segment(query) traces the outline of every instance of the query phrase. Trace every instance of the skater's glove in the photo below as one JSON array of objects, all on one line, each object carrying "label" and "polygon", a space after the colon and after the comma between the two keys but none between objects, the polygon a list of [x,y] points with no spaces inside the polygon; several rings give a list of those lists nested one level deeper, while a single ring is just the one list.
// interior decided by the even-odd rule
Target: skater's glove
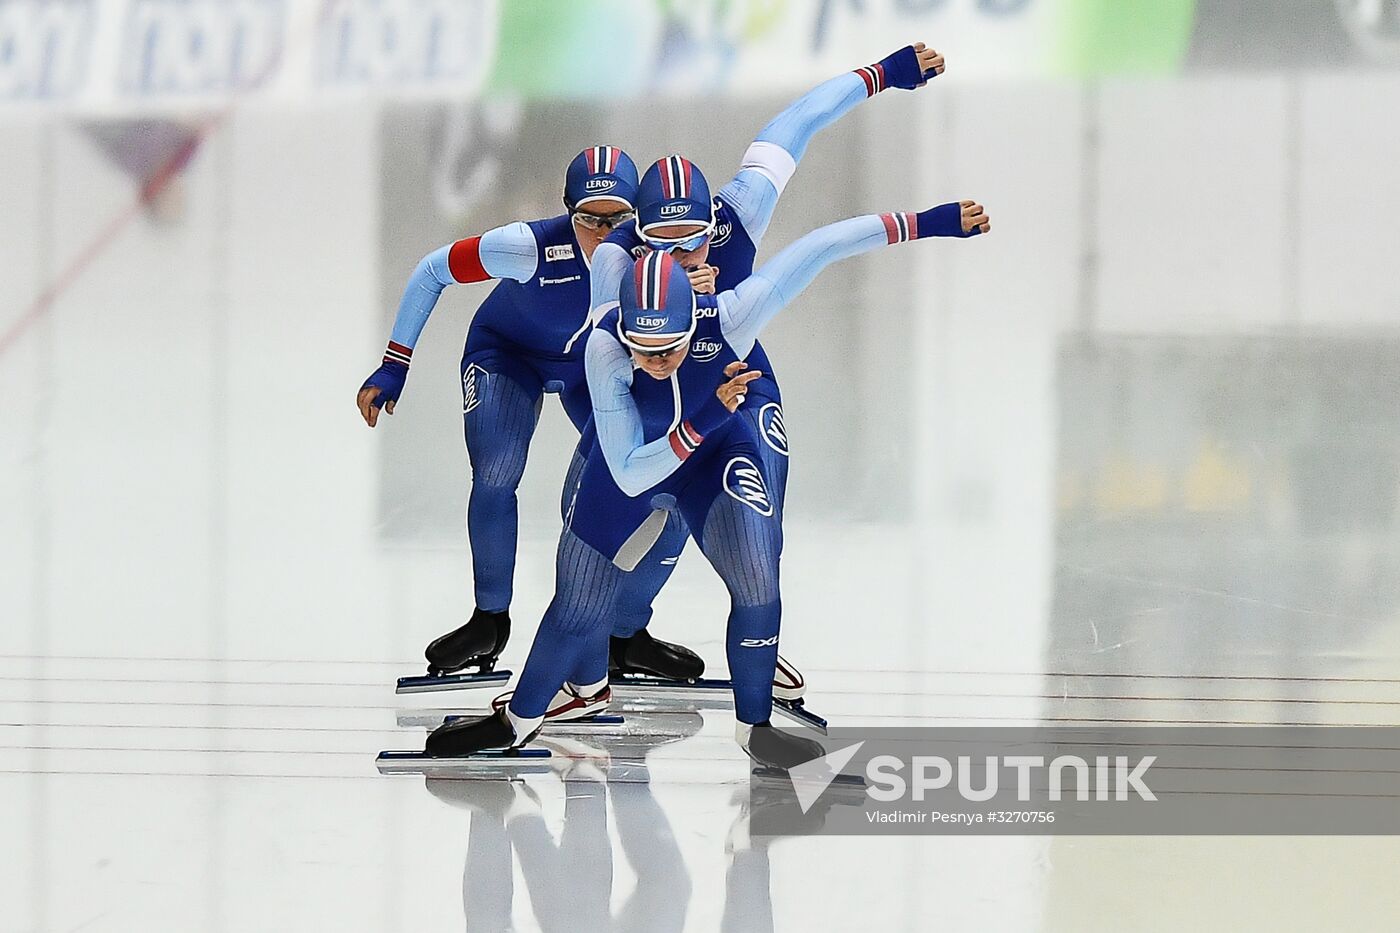
[{"label": "skater's glove", "polygon": [[974,236],[990,230],[990,221],[982,207],[974,201],[949,202],[916,214],[916,237],[955,237],[964,238]]},{"label": "skater's glove", "polygon": [[871,96],[889,87],[895,87],[907,90],[915,90],[940,73],[936,67],[923,68],[918,53],[913,45],[908,45],[891,54],[879,62],[856,71],[866,80],[867,90]]},{"label": "skater's glove", "polygon": [[403,390],[409,367],[401,363],[386,361],[360,386],[362,391],[367,388],[377,388],[380,392],[369,403],[377,409],[390,402],[397,402]]},{"label": "skater's glove", "polygon": [[357,406],[363,419],[370,428],[375,427],[381,409],[391,415],[402,392],[411,360],[413,349],[390,340],[380,367],[363,383],[357,395]]}]

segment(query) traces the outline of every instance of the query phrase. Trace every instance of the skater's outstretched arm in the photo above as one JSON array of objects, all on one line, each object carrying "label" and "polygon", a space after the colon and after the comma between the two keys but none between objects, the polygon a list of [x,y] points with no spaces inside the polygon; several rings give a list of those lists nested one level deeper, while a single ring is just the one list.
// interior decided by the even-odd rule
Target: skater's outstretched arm
[{"label": "skater's outstretched arm", "polygon": [[745,152],[738,175],[721,189],[718,195],[734,208],[755,246],[761,241],[780,196],[812,138],[863,101],[892,86],[913,91],[944,70],[944,58],[921,42],[898,50],[880,62],[834,77],[810,90],[770,121]]},{"label": "skater's outstretched arm", "polygon": [[538,263],[538,247],[533,233],[526,223],[516,222],[442,247],[422,258],[411,276],[401,299],[391,336],[380,367],[363,384],[357,396],[357,404],[366,423],[372,428],[376,425],[380,407],[391,414],[403,388],[414,347],[444,288],[451,285],[507,278],[526,283],[532,276]]},{"label": "skater's outstretched arm", "polygon": [[884,246],[921,238],[937,236],[967,237],[990,231],[990,220],[981,206],[974,201],[948,203],[919,213],[907,212],[860,216],[821,227],[789,245],[734,289],[719,295],[719,321],[726,340],[741,358],[746,357],[764,326],[814,280],[818,273],[831,263]]},{"label": "skater's outstretched arm", "polygon": [[613,234],[595,249],[590,266],[590,318],[595,323],[613,307],[617,305],[620,285],[633,266],[633,259],[625,248],[614,241],[615,237],[621,239],[621,234]]},{"label": "skater's outstretched arm", "polygon": [[[916,89],[944,70],[944,58],[921,42],[898,50],[876,64],[839,75],[815,87],[771,120],[762,130],[746,152],[737,175],[719,191],[719,196],[734,208],[755,246],[762,240],[780,195],[813,137],[864,100],[889,87]],[[591,319],[596,322],[616,303],[619,284],[632,267],[632,259],[625,248],[609,238],[593,253],[591,269]]]},{"label": "skater's outstretched arm", "polygon": [[642,420],[630,391],[633,375],[633,364],[628,352],[604,330],[594,329],[590,334],[585,349],[585,366],[598,441],[614,481],[627,496],[637,496],[668,477],[698,445],[704,436],[720,426],[731,413],[717,395],[711,395],[690,420],[683,421],[664,437],[645,443]]}]

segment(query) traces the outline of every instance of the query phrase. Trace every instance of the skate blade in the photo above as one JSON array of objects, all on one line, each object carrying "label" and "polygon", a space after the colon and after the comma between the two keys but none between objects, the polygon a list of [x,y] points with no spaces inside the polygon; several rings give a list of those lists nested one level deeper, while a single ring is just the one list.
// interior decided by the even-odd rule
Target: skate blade
[{"label": "skate blade", "polygon": [[638,709],[659,711],[733,708],[732,683],[728,680],[701,678],[694,680],[677,680],[637,675],[613,675],[608,679],[616,702],[621,702]]},{"label": "skate blade", "polygon": [[[556,734],[567,734],[568,727],[577,726],[587,729],[603,725],[620,725],[624,723],[623,716],[616,714],[600,714],[571,720],[555,721],[546,720],[542,727]],[[458,721],[469,718],[478,718],[470,714],[449,714],[442,719],[444,724]]]},{"label": "skate blade", "polygon": [[551,773],[548,761],[552,756],[548,749],[530,747],[515,749],[489,749],[466,756],[447,758],[434,758],[422,751],[392,750],[380,752],[376,759],[376,766],[380,774],[419,774],[429,777],[466,777],[488,779],[529,774]]},{"label": "skate blade", "polygon": [[671,679],[637,674],[619,674],[614,672],[609,675],[609,685],[615,689],[624,688],[640,695],[651,689],[661,688],[669,692],[680,690],[692,691],[701,694],[717,691],[723,692],[732,690],[732,682],[727,679],[701,678],[686,680]]},{"label": "skate blade", "polygon": [[[396,725],[400,728],[418,728],[435,729],[446,722],[469,718],[480,718],[491,714],[492,710],[477,710],[461,708],[435,709],[403,709],[396,712]],[[569,734],[569,726],[580,725],[579,733],[596,732],[600,727],[625,724],[623,717],[616,714],[605,714],[585,719],[559,722],[545,722],[545,727],[551,734]]]},{"label": "skate blade", "polygon": [[799,701],[790,701],[774,699],[773,704],[774,712],[802,725],[806,726],[823,735],[828,735],[828,721],[824,718],[807,710],[804,704]]},{"label": "skate blade", "polygon": [[488,673],[460,673],[445,675],[423,675],[398,678],[395,693],[400,694],[425,693],[503,686],[512,678],[512,672],[508,670],[499,670]]},{"label": "skate blade", "polygon": [[[672,680],[634,675],[612,675],[608,682],[619,700],[637,699],[655,703],[659,709],[671,704],[702,708],[733,708],[732,681],[725,679]],[[829,723],[826,719],[806,709],[802,700],[791,701],[774,698],[773,703],[774,712],[823,735],[828,734]]]}]

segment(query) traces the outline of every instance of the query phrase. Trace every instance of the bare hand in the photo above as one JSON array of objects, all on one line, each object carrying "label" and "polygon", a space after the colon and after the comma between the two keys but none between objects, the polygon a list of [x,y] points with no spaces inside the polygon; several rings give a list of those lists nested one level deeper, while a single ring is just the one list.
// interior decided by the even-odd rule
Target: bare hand
[{"label": "bare hand", "polygon": [[718,268],[707,264],[703,264],[693,269],[687,270],[688,277],[693,290],[699,294],[715,294],[717,282]]},{"label": "bare hand", "polygon": [[990,218],[986,213],[985,208],[977,202],[963,199],[960,203],[962,229],[964,233],[970,233],[975,229],[979,229],[983,233],[989,232],[991,228]]},{"label": "bare hand", "polygon": [[940,75],[946,70],[945,57],[935,50],[928,48],[923,42],[917,42],[913,44],[922,73],[926,73],[931,70]]},{"label": "bare hand", "polygon": [[[357,396],[357,405],[361,414],[367,425],[372,428],[376,426],[380,408],[372,404],[381,392],[380,388],[373,386],[368,386],[361,389]],[[395,402],[390,400],[381,407],[387,414],[392,415],[394,410]]]},{"label": "bare hand", "polygon": [[724,374],[729,379],[718,387],[716,394],[729,412],[735,412],[745,399],[748,384],[764,374],[757,370],[745,372],[748,367],[744,361],[734,361],[725,367]]}]

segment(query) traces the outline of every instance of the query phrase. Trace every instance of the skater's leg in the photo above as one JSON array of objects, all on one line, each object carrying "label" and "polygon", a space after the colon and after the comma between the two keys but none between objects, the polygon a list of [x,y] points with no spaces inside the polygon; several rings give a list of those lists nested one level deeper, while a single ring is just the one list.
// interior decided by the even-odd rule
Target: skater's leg
[{"label": "skater's leg", "polygon": [[561,492],[560,513],[562,522],[567,526],[570,507],[578,488],[586,458],[582,452],[576,449],[572,455],[569,466],[566,471],[563,488]]},{"label": "skater's leg", "polygon": [[530,442],[539,418],[542,398],[540,386],[531,383],[527,368],[498,356],[466,363],[463,372],[465,438],[471,466],[472,482],[467,515],[477,608],[490,612],[506,611],[511,600],[518,531],[518,506],[516,491],[524,471]]},{"label": "skater's leg", "polygon": [[434,758],[472,754],[484,749],[525,744],[538,731],[557,692],[565,685],[592,643],[609,633],[620,578],[625,574],[614,558],[643,532],[650,506],[624,494],[612,480],[602,455],[590,456],[584,468],[568,525],[562,532],[556,559],[556,588],[516,687],[501,715],[446,723],[431,734],[424,748]]},{"label": "skater's leg", "polygon": [[533,720],[544,715],[550,701],[565,682],[572,682],[580,662],[601,637],[606,638],[623,572],[611,560],[566,529],[561,536],[556,563],[556,593],[542,621],[509,707],[511,713],[522,720]]},{"label": "skater's leg", "polygon": [[[621,639],[630,639],[649,624],[653,615],[653,603],[670,577],[690,535],[690,529],[680,511],[675,511],[653,549],[623,582],[613,634],[614,665],[621,667],[620,658],[630,647]],[[739,414],[749,425],[757,442],[752,444],[766,481],[775,517],[781,524],[788,473],[789,450],[780,400],[773,385],[771,395],[754,398],[755,403],[741,408]],[[673,668],[678,672],[668,674],[680,678],[701,676],[704,664],[690,649],[661,642],[659,649],[650,645],[631,646],[634,654],[655,655],[655,666]],[[806,689],[801,676],[790,664],[774,684],[782,696],[798,698]]]},{"label": "skater's leg", "polygon": [[607,644],[620,590],[634,550],[644,549],[653,510],[649,503],[626,495],[617,486],[599,449],[589,449],[578,473],[577,488],[569,505],[556,561],[556,591],[542,622],[525,668],[509,705],[510,712],[523,720],[542,716],[562,684],[591,688],[607,682]]},{"label": "skater's leg", "polygon": [[[774,385],[768,384],[769,394],[750,392],[749,401],[738,411],[738,416],[747,422],[756,440],[754,446],[770,491],[775,514],[780,524],[784,519],[785,497],[789,468],[789,445],[782,407]],[[805,678],[789,658],[780,657],[774,684],[775,696],[787,700],[800,699],[806,692]],[[764,387],[766,380],[759,380],[757,384]]]},{"label": "skater's leg", "polygon": [[738,411],[739,416],[749,423],[759,441],[755,446],[771,494],[776,516],[780,523],[783,519],[790,458],[787,433],[781,403],[775,399],[753,399],[760,404],[747,404]]},{"label": "skater's leg", "polygon": [[[608,672],[607,658],[608,634],[606,630],[600,630],[584,640],[580,648],[578,663],[566,679],[568,683],[582,687],[590,687],[606,680]],[[566,474],[561,500],[561,517],[565,524],[569,524],[571,507],[581,482],[583,470],[587,461],[585,448],[590,440],[586,432],[573,456]],[[626,587],[625,574],[618,587]]]},{"label": "skater's leg", "polygon": [[619,610],[612,632],[614,637],[627,639],[649,624],[653,612],[652,604],[671,575],[690,535],[690,531],[679,511],[670,511],[665,528],[651,549],[624,582],[619,599]]},{"label": "skater's leg", "polygon": [[567,680],[585,695],[592,693],[602,684],[606,684],[609,674],[609,635],[605,626],[592,633],[583,643],[577,660]]},{"label": "skater's leg", "polygon": [[518,525],[516,492],[541,407],[541,387],[527,363],[494,351],[474,351],[470,349],[463,363],[464,430],[472,471],[467,521],[472,556],[476,607],[469,622],[431,642],[425,652],[430,674],[453,672],[474,664],[489,672],[508,642],[510,630],[508,607],[511,600]]},{"label": "skater's leg", "polygon": [[424,748],[432,757],[449,757],[470,754],[489,748],[524,745],[539,731],[551,702],[566,683],[593,641],[608,634],[607,622],[614,607],[619,576],[625,573],[610,560],[566,528],[562,533],[556,559],[556,592],[541,622],[523,670],[506,707],[482,719],[453,721],[443,724],[430,735]]},{"label": "skater's leg", "polygon": [[611,637],[605,649],[610,670],[623,674],[638,674],[676,680],[697,679],[705,673],[704,661],[693,651],[685,646],[657,639],[645,630],[653,614],[652,603],[671,574],[689,536],[689,529],[679,511],[672,509],[667,512],[665,524],[656,542],[622,583]]},{"label": "skater's leg", "polygon": [[714,459],[724,469],[716,471],[717,485],[688,490],[680,502],[688,520],[701,529],[698,544],[729,590],[731,609],[727,628],[726,649],[734,690],[736,718],[747,725],[766,722],[771,714],[773,677],[776,666],[781,607],[779,592],[779,564],[782,548],[782,532],[764,476],[752,447],[740,447],[737,453],[726,451]]}]

